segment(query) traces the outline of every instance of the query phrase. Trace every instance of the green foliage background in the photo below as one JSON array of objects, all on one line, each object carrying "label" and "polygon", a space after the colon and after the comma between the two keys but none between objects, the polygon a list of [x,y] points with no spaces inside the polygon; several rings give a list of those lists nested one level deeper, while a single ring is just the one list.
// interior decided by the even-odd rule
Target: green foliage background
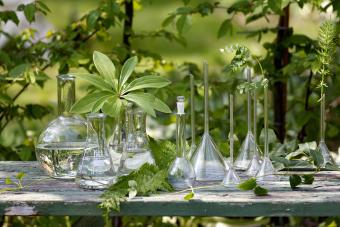
[{"label": "green foliage background", "polygon": [[[339,30],[340,1],[304,0],[225,0],[218,2],[203,0],[178,0],[174,1],[158,0],[113,1],[81,0],[74,1],[60,0],[42,0],[17,7],[29,22],[40,21],[43,17],[54,26],[43,39],[32,41],[36,32],[28,27],[17,35],[10,35],[6,30],[0,29],[1,34],[9,38],[0,51],[0,160],[35,160],[34,149],[34,142],[46,123],[56,116],[56,74],[82,70],[94,73],[95,68],[91,60],[93,51],[98,50],[108,55],[118,67],[130,56],[137,55],[139,60],[134,78],[152,73],[169,79],[172,83],[169,87],[153,91],[156,96],[165,101],[174,110],[176,95],[184,95],[189,99],[189,72],[194,75],[196,83],[196,127],[198,136],[203,133],[203,80],[201,70],[201,62],[206,58],[210,64],[210,129],[224,155],[228,155],[227,133],[229,128],[228,121],[228,93],[235,90],[237,85],[243,82],[244,78],[240,74],[223,72],[223,68],[228,64],[233,56],[220,53],[220,49],[235,43],[246,45],[259,58],[270,81],[272,92],[275,93],[275,82],[287,83],[286,144],[291,145],[289,152],[296,151],[298,143],[318,140],[319,98],[319,75],[313,73],[312,69],[317,47],[317,31],[322,21],[330,18],[337,23],[337,30]],[[326,140],[331,150],[337,151],[340,139],[340,128],[339,69],[340,57],[338,48],[330,76],[327,80],[327,121]],[[170,114],[158,113],[157,118],[150,118],[149,134],[156,138],[174,140],[170,126],[160,132],[155,128],[174,125],[176,119]],[[246,132],[246,122],[245,95],[237,95],[235,131],[241,142]],[[288,7],[290,9],[289,16],[290,22],[282,41],[278,42],[279,33],[278,25],[280,16],[284,16]],[[11,10],[4,8],[0,10],[0,21],[18,24],[19,20]],[[273,62],[283,50],[287,50],[290,63],[278,69]],[[77,98],[83,97],[89,88],[83,83],[77,80]],[[258,136],[263,125],[262,114],[262,107],[260,103],[259,110]],[[274,112],[270,112],[270,126],[275,129]],[[272,151],[278,148],[277,140],[273,137]],[[273,109],[278,104],[273,97],[271,104]],[[107,129],[112,129],[113,121],[109,120]],[[133,23],[126,23],[133,17]],[[259,98],[262,104],[262,97],[260,93]],[[254,68],[258,74],[260,69]],[[70,223],[67,217],[64,221]]]}]

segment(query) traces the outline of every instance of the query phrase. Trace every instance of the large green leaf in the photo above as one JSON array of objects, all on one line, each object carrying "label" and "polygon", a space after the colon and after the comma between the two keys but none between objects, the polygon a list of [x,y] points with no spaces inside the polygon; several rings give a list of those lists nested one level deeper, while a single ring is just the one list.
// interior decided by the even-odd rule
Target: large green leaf
[{"label": "large green leaf", "polygon": [[134,80],[130,83],[124,88],[123,93],[128,93],[128,92],[146,88],[161,88],[166,86],[170,84],[171,82],[165,78],[160,76],[157,76],[151,75],[149,76],[145,76],[138,78]]},{"label": "large green leaf", "polygon": [[155,117],[155,112],[153,107],[153,103],[155,99],[156,98],[152,95],[147,93],[143,93],[137,92],[135,93],[130,93],[123,96],[122,97],[127,100],[133,102],[139,106],[147,113]]},{"label": "large green leaf", "polygon": [[119,79],[119,86],[120,90],[122,89],[124,85],[131,75],[135,68],[138,62],[138,58],[135,56],[134,56],[125,61],[125,62],[122,68]]},{"label": "large green leaf", "polygon": [[170,113],[172,112],[170,108],[162,101],[159,99],[155,97],[153,104],[153,108],[156,110],[161,111],[159,112]]},{"label": "large green leaf", "polygon": [[122,100],[115,96],[108,98],[104,104],[102,108],[102,111],[106,114],[112,117],[117,117],[120,113],[123,105]]},{"label": "large green leaf", "polygon": [[96,103],[94,104],[92,108],[92,112],[98,112],[103,106],[108,99],[113,96],[112,93],[111,95],[105,96],[102,97],[98,99]]},{"label": "large green leaf", "polygon": [[13,101],[11,97],[4,93],[0,93],[0,103],[7,104],[5,105],[12,104],[13,102]]},{"label": "large green leaf", "polygon": [[112,92],[104,91],[98,91],[100,92],[95,92],[87,95],[78,101],[72,106],[71,111],[71,112],[78,113],[86,113],[92,111],[92,109],[95,104],[100,98],[104,97],[108,97],[113,95],[113,93]]},{"label": "large green leaf", "polygon": [[94,51],[93,56],[93,61],[97,70],[98,70],[99,74],[105,78],[105,81],[111,85],[111,87],[117,90],[117,80],[115,76],[115,67],[111,60],[104,54],[101,53],[97,51]]},{"label": "large green leaf", "polygon": [[95,74],[81,73],[72,73],[74,76],[82,79],[85,80],[101,90],[112,91],[112,87],[107,83],[103,80],[103,78]]}]

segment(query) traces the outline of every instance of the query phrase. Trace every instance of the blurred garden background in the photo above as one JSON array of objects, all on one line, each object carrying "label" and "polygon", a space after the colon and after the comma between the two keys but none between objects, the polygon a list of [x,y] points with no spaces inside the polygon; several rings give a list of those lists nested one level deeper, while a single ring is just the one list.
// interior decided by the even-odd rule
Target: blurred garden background
[{"label": "blurred garden background", "polygon": [[[223,48],[237,43],[248,47],[259,60],[270,83],[270,137],[271,156],[284,157],[299,149],[298,144],[319,140],[319,90],[320,76],[312,70],[318,47],[317,38],[320,25],[326,20],[334,22],[339,32],[340,0],[174,0],[48,0],[31,1],[23,0],[2,0],[0,14],[1,25],[0,34],[0,160],[35,160],[34,146],[37,138],[48,122],[57,116],[57,93],[56,78],[58,74],[80,71],[94,72],[92,53],[97,50],[107,54],[118,67],[130,56],[137,55],[139,60],[135,77],[149,73],[166,77],[173,83],[169,86],[158,90],[154,93],[174,110],[176,96],[183,95],[189,100],[189,73],[194,74],[196,89],[196,127],[198,138],[203,132],[203,88],[202,63],[205,59],[209,63],[210,89],[210,130],[224,156],[228,156],[228,94],[232,92],[239,93],[237,86],[246,81],[242,73],[227,72],[223,70],[235,54],[220,52]],[[253,219],[203,218],[153,218],[147,217],[137,218],[127,217],[122,219],[126,226],[234,226],[243,225],[254,226],[283,224],[294,226],[335,226],[340,223],[337,218],[269,218],[261,217]],[[326,141],[336,161],[340,162],[338,155],[340,143],[340,81],[338,76],[340,62],[339,41],[337,41],[337,50],[331,66],[331,76],[327,78],[326,99]],[[171,114],[158,113],[156,118],[148,116],[147,131],[150,136],[156,139],[174,140],[175,116]],[[37,218],[1,217],[4,226],[69,226],[79,220],[74,217],[41,217]],[[238,94],[236,100],[235,133],[238,138],[237,149],[247,132],[245,94]],[[262,94],[259,90],[258,121],[258,134],[261,147],[263,143],[261,132],[263,125]],[[76,95],[78,100],[88,92],[88,85],[80,80],[76,81]],[[302,152],[288,157],[296,163],[307,161]],[[108,138],[114,126],[114,119],[108,119]],[[255,75],[262,76],[257,63],[254,67]],[[192,139],[187,132],[188,142]]]}]

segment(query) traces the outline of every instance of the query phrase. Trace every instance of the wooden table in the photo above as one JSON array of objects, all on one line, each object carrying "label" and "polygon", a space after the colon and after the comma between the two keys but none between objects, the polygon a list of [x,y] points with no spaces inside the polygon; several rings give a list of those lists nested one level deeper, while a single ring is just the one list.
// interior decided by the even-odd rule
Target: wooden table
[{"label": "wooden table", "polygon": [[[291,191],[287,177],[279,182],[274,182],[265,186],[270,192],[268,196],[259,197],[254,195],[252,191],[240,191],[236,189],[228,189],[222,186],[197,191],[194,199],[186,202],[183,198],[185,193],[163,193],[147,197],[137,197],[122,204],[120,213],[113,213],[112,215],[184,216],[228,216],[232,217],[275,216],[333,216],[340,215],[340,172],[328,172],[324,171],[317,174],[313,185],[304,185],[295,191]],[[19,172],[25,172],[24,185],[34,182],[32,185],[20,191],[11,191],[0,194],[0,215],[60,215],[99,216],[103,213],[98,207],[101,191],[84,190],[77,187],[74,182],[58,180],[48,178],[35,162],[14,162],[6,161],[0,163],[0,189],[5,187],[4,178],[8,176],[14,176]]]}]

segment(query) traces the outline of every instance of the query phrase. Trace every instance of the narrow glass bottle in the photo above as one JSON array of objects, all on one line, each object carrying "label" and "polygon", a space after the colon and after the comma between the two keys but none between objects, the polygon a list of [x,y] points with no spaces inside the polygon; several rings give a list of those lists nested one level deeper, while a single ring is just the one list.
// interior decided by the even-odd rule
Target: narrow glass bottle
[{"label": "narrow glass bottle", "polygon": [[90,189],[103,189],[107,188],[110,184],[114,183],[116,179],[116,173],[113,166],[106,142],[104,121],[106,116],[101,113],[92,113],[87,115],[88,134],[85,148],[84,153],[77,172],[76,182],[80,187]]},{"label": "narrow glass bottle", "polygon": [[191,142],[190,149],[187,156],[190,161],[190,157],[191,158],[197,147],[196,145],[196,141],[195,136],[196,136],[195,129],[195,105],[194,94],[195,90],[194,85],[194,78],[192,74],[190,74],[190,95],[191,93],[190,100],[190,106],[191,112],[190,110],[191,128]]},{"label": "narrow glass bottle", "polygon": [[176,149],[177,153],[176,158],[171,165],[169,169],[168,176],[169,183],[172,185],[175,190],[179,190],[188,188],[193,186],[195,178],[195,173],[193,168],[190,162],[187,157],[186,152],[185,126],[184,100],[184,96],[177,96],[177,103],[176,126]]},{"label": "narrow glass bottle", "polygon": [[42,167],[51,177],[61,179],[75,179],[77,168],[85,147],[87,131],[86,121],[80,117],[75,115],[70,112],[71,108],[75,101],[75,77],[70,75],[65,74],[57,76],[58,108],[58,117],[50,122],[41,134],[38,139],[36,147],[36,156],[38,161]]}]

